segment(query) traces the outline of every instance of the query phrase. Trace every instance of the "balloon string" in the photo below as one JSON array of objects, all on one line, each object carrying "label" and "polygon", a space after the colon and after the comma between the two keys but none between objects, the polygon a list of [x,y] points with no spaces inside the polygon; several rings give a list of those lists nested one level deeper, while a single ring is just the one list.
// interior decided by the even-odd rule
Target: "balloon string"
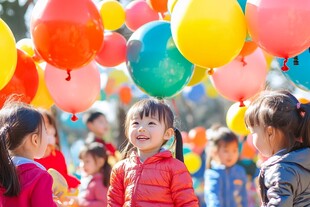
[{"label": "balloon string", "polygon": [[72,121],[74,122],[78,120],[78,118],[74,113],[71,118]]},{"label": "balloon string", "polygon": [[208,75],[213,75],[214,71],[214,69],[213,68],[209,68],[207,72],[208,72]]},{"label": "balloon string", "polygon": [[69,81],[71,80],[71,72],[70,74],[71,70],[68,69],[67,72],[68,77],[64,80]]},{"label": "balloon string", "polygon": [[283,67],[282,65],[281,70],[285,72],[289,70],[289,69],[286,64],[288,60],[288,58],[285,58],[283,62]]}]

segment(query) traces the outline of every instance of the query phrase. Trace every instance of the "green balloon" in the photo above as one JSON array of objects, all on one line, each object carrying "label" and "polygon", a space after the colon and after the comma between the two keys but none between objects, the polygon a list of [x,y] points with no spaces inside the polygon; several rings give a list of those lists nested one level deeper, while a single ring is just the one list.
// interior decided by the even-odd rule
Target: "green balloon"
[{"label": "green balloon", "polygon": [[154,21],[144,25],[134,32],[128,41],[127,46],[127,68],[131,77],[136,85],[147,94],[154,97],[163,98],[167,98],[175,96],[178,93],[187,85],[193,73],[193,64],[183,57],[183,56],[176,47],[171,34],[170,23],[166,21]]}]

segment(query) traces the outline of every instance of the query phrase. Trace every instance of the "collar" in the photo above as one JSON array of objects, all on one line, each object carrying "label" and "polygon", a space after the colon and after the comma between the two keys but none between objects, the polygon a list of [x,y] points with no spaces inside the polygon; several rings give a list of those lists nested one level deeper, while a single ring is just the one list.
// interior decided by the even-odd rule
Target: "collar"
[{"label": "collar", "polygon": [[13,156],[12,159],[12,161],[15,166],[19,166],[23,164],[27,164],[30,163],[35,164],[35,165],[43,170],[47,170],[46,169],[44,166],[37,162],[33,160],[23,157],[17,156]]}]

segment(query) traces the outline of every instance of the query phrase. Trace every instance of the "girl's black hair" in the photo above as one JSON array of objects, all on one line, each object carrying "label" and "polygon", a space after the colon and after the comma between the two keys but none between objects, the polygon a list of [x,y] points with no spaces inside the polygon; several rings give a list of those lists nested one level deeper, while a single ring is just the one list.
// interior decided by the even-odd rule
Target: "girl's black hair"
[{"label": "girl's black hair", "polygon": [[3,107],[0,111],[0,177],[0,186],[5,188],[5,191],[4,195],[9,197],[18,196],[21,190],[21,188],[16,168],[14,165],[10,156],[10,152],[14,151],[17,148],[22,144],[26,136],[33,133],[38,133],[41,137],[41,131],[43,123],[43,119],[42,114],[35,109],[28,105],[20,102],[7,101]]},{"label": "girl's black hair", "polygon": [[[132,106],[128,112],[126,116],[125,125],[125,133],[128,138],[128,133],[129,125],[131,118],[135,115],[139,115],[141,119],[145,116],[146,117],[158,115],[159,121],[163,120],[165,125],[166,129],[172,128],[174,129],[175,137],[174,143],[175,145],[175,157],[181,161],[184,162],[183,153],[183,145],[182,136],[179,130],[175,126],[175,117],[173,112],[168,104],[162,99],[150,98],[144,99],[139,101]],[[128,140],[127,144],[122,151],[123,151],[123,158],[129,157],[130,152],[135,149]],[[163,145],[166,143],[165,141]]]},{"label": "girl's black hair", "polygon": [[96,162],[96,158],[102,158],[105,160],[103,165],[100,170],[100,171],[103,176],[103,185],[107,187],[109,186],[110,176],[111,171],[112,167],[110,165],[108,161],[108,157],[106,149],[103,144],[99,143],[92,143],[87,145],[80,151],[79,155],[79,159],[83,159],[83,157],[87,154],[91,155],[95,160]]},{"label": "girl's black hair", "polygon": [[251,127],[258,126],[263,126],[265,127],[270,126],[281,131],[287,138],[285,141],[285,145],[288,147],[287,150],[290,151],[297,148],[310,147],[310,104],[301,104],[290,92],[286,91],[270,91],[266,90],[258,94],[250,104],[245,114],[245,121],[246,125]]}]

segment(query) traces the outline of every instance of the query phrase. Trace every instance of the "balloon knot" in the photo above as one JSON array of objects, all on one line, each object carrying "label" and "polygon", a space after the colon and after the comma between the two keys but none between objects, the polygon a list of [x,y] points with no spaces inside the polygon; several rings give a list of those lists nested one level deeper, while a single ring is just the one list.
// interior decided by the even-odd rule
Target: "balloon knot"
[{"label": "balloon knot", "polygon": [[67,75],[68,75],[66,79],[64,80],[69,81],[71,80],[71,72],[70,74],[71,70],[68,69],[67,71]]},{"label": "balloon knot", "polygon": [[244,56],[241,57],[241,62],[243,63],[243,67],[244,67],[248,64],[247,63],[244,58]]},{"label": "balloon knot", "polygon": [[74,113],[71,118],[72,121],[74,122],[78,120],[78,118]]},{"label": "balloon knot", "polygon": [[245,107],[245,105],[242,99],[240,99],[239,103],[239,107]]},{"label": "balloon knot", "polygon": [[207,70],[208,74],[209,75],[213,75],[214,71],[214,69],[212,68],[210,68]]},{"label": "balloon knot", "polygon": [[285,58],[283,62],[283,67],[282,65],[281,70],[285,72],[289,70],[289,69],[286,64],[288,60],[288,58]]}]

